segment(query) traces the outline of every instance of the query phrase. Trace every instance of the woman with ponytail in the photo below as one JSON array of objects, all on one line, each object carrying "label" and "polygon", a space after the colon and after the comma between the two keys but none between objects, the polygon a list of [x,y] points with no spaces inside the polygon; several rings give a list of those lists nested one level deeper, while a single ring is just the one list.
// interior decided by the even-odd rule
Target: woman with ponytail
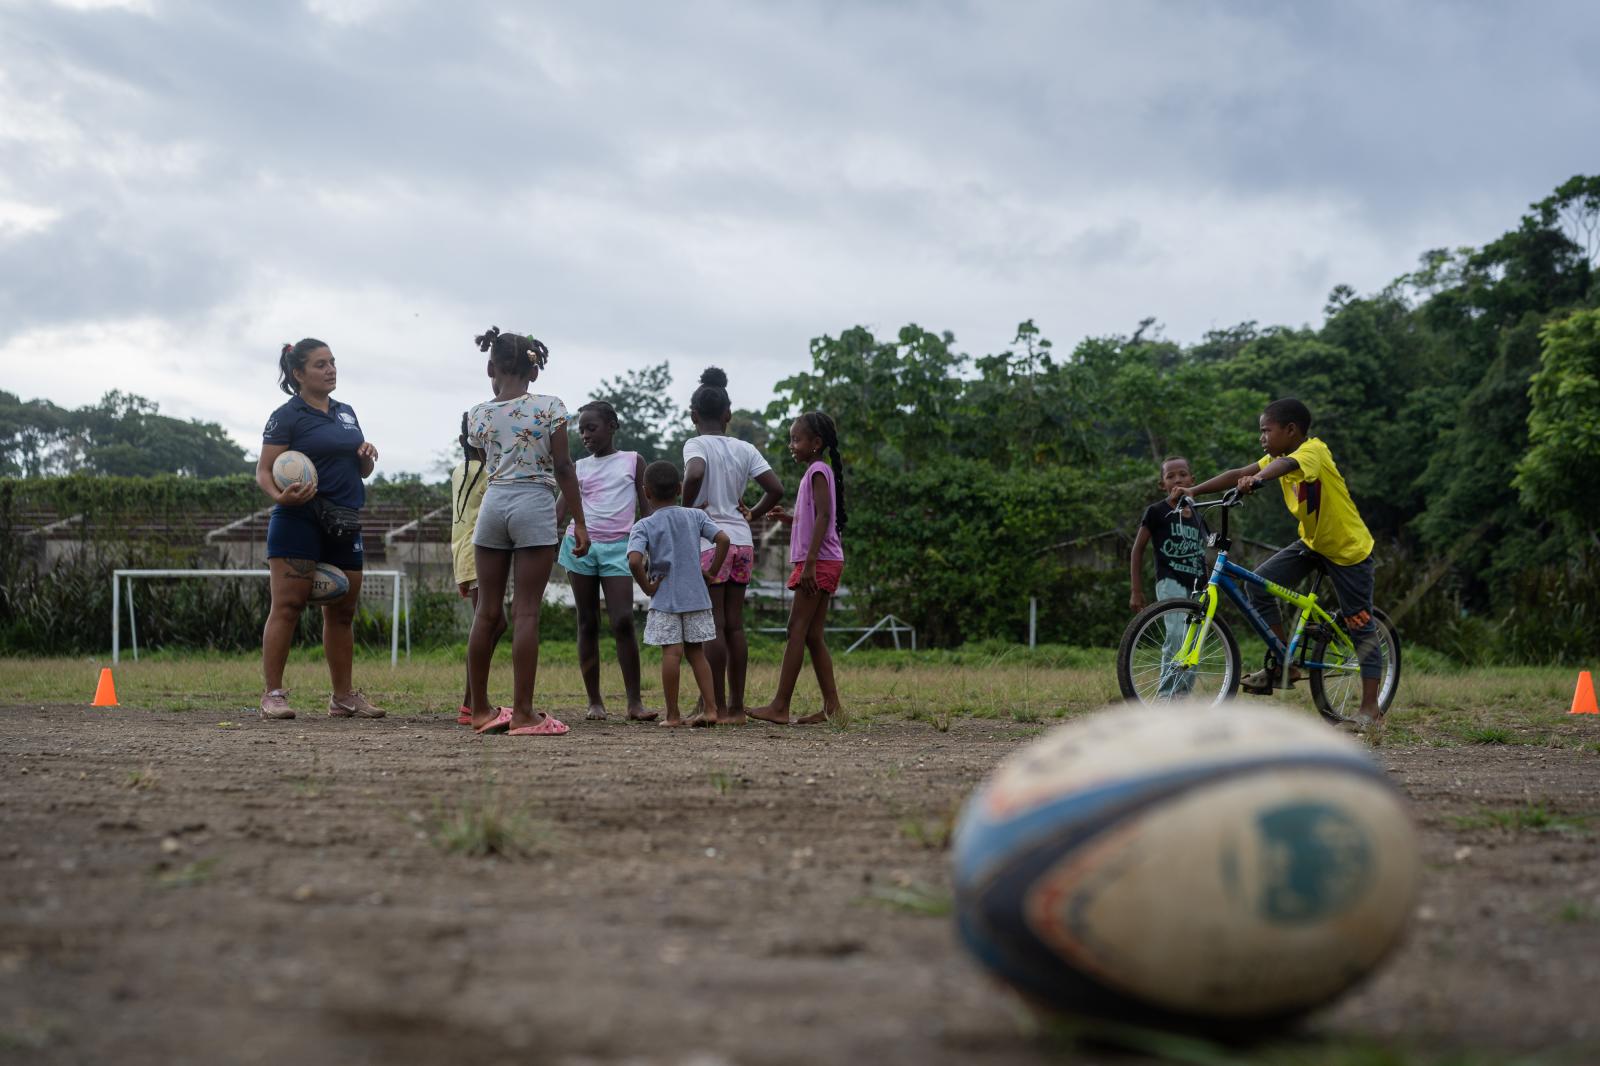
[{"label": "woman with ponytail", "polygon": [[[568,411],[556,396],[529,393],[529,387],[547,363],[548,350],[539,340],[492,328],[474,339],[480,351],[490,353],[486,371],[494,386],[494,399],[477,405],[468,412],[465,445],[483,450],[489,477],[472,536],[479,589],[468,649],[469,720],[476,733],[506,733],[519,736],[551,736],[565,734],[569,728],[551,715],[531,709],[538,663],[540,609],[559,543],[555,499],[559,490],[573,523],[573,555],[580,558],[589,551],[589,537],[567,434]],[[496,708],[488,703],[487,684],[494,648],[505,628],[504,595],[514,569],[513,706]]]},{"label": "woman with ponytail", "polygon": [[[749,712],[752,717],[781,724],[817,724],[843,713],[825,637],[825,621],[832,596],[839,587],[844,561],[841,538],[846,525],[842,463],[836,426],[829,415],[811,411],[797,418],[790,428],[789,447],[792,456],[805,467],[793,515],[775,509],[774,515],[791,526],[790,560],[795,565],[787,585],[794,593],[777,693],[771,704]],[[807,649],[809,648],[823,703],[821,711],[795,719],[790,714],[790,704]]]},{"label": "woman with ponytail", "polygon": [[[326,563],[345,571],[349,587],[345,596],[323,606],[323,643],[332,685],[327,713],[335,718],[380,718],[385,714],[352,686],[354,621],[360,593],[364,558],[359,513],[365,501],[364,479],[372,474],[379,452],[365,437],[352,407],[330,397],[337,384],[336,362],[327,344],[310,337],[282,347],[278,363],[280,389],[291,397],[267,419],[255,480],[273,503],[267,537],[271,606],[263,634],[263,671],[266,690],[259,705],[262,719],[294,719],[283,680],[286,661],[300,617],[308,603],[317,564]],[[317,471],[316,483],[302,481],[280,490],[272,474],[275,461],[288,449],[306,454]]]},{"label": "woman with ponytail", "polygon": [[[750,523],[769,512],[782,498],[783,484],[754,444],[726,434],[732,417],[726,373],[712,366],[701,375],[701,384],[691,398],[690,414],[698,434],[684,444],[684,505],[703,509],[731,541],[723,562],[713,576],[710,589],[717,636],[704,647],[711,668],[719,722],[740,725],[745,719],[744,701],[748,654],[743,618],[745,593],[754,569],[754,540]],[[760,501],[746,512],[743,508],[743,495],[751,479],[764,491]],[[714,546],[704,538],[701,542],[702,566],[709,566],[714,556]]]}]

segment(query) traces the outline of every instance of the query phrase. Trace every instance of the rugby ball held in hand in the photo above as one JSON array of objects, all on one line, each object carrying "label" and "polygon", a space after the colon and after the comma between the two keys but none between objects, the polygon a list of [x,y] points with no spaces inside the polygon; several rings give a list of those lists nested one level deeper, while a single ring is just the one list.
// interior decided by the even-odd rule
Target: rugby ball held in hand
[{"label": "rugby ball held in hand", "polygon": [[324,604],[338,601],[348,594],[350,586],[348,578],[343,570],[328,563],[318,563],[313,572],[310,602],[314,604]]},{"label": "rugby ball held in hand", "polygon": [[293,485],[305,482],[315,489],[318,482],[316,468],[306,455],[298,451],[289,450],[280,454],[273,462],[272,471],[273,480],[280,491],[287,489]]}]

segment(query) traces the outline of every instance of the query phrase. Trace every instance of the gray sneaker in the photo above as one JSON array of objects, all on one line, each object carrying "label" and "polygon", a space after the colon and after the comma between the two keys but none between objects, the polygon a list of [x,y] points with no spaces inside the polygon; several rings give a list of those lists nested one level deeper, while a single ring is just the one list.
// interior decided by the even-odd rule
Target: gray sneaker
[{"label": "gray sneaker", "polygon": [[288,690],[279,688],[267,692],[262,698],[260,704],[260,717],[265,720],[273,720],[294,719],[296,715],[294,710],[288,704]]},{"label": "gray sneaker", "polygon": [[385,717],[385,711],[371,704],[360,690],[354,690],[343,700],[331,695],[328,706],[330,717],[339,718],[355,717],[376,719]]}]

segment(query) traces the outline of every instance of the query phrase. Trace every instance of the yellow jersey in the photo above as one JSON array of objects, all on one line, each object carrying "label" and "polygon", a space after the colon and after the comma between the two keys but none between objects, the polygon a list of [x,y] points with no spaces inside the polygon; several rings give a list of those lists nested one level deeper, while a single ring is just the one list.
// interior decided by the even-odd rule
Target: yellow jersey
[{"label": "yellow jersey", "polygon": [[[474,584],[477,579],[472,537],[480,507],[488,482],[484,464],[477,460],[459,462],[452,473],[450,505],[452,558],[455,581],[459,584]],[[471,487],[463,497],[463,485],[471,482]]]},{"label": "yellow jersey", "polygon": [[[1318,437],[1307,438],[1288,458],[1296,460],[1299,467],[1279,479],[1285,503],[1298,522],[1300,539],[1310,548],[1336,565],[1347,566],[1360,563],[1371,554],[1374,542],[1352,499],[1328,447]],[[1273,456],[1263,456],[1258,462],[1258,468],[1266,468]]]}]

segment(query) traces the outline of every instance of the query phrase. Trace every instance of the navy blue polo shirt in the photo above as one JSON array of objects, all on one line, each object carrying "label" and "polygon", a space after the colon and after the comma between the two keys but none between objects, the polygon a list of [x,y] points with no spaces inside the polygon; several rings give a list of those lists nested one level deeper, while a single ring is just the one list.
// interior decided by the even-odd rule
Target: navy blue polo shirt
[{"label": "navy blue polo shirt", "polygon": [[282,445],[306,455],[317,469],[319,495],[338,505],[359,509],[364,505],[365,493],[357,450],[365,439],[352,407],[330,397],[329,410],[325,413],[309,404],[297,394],[272,413],[264,427],[263,444]]}]

